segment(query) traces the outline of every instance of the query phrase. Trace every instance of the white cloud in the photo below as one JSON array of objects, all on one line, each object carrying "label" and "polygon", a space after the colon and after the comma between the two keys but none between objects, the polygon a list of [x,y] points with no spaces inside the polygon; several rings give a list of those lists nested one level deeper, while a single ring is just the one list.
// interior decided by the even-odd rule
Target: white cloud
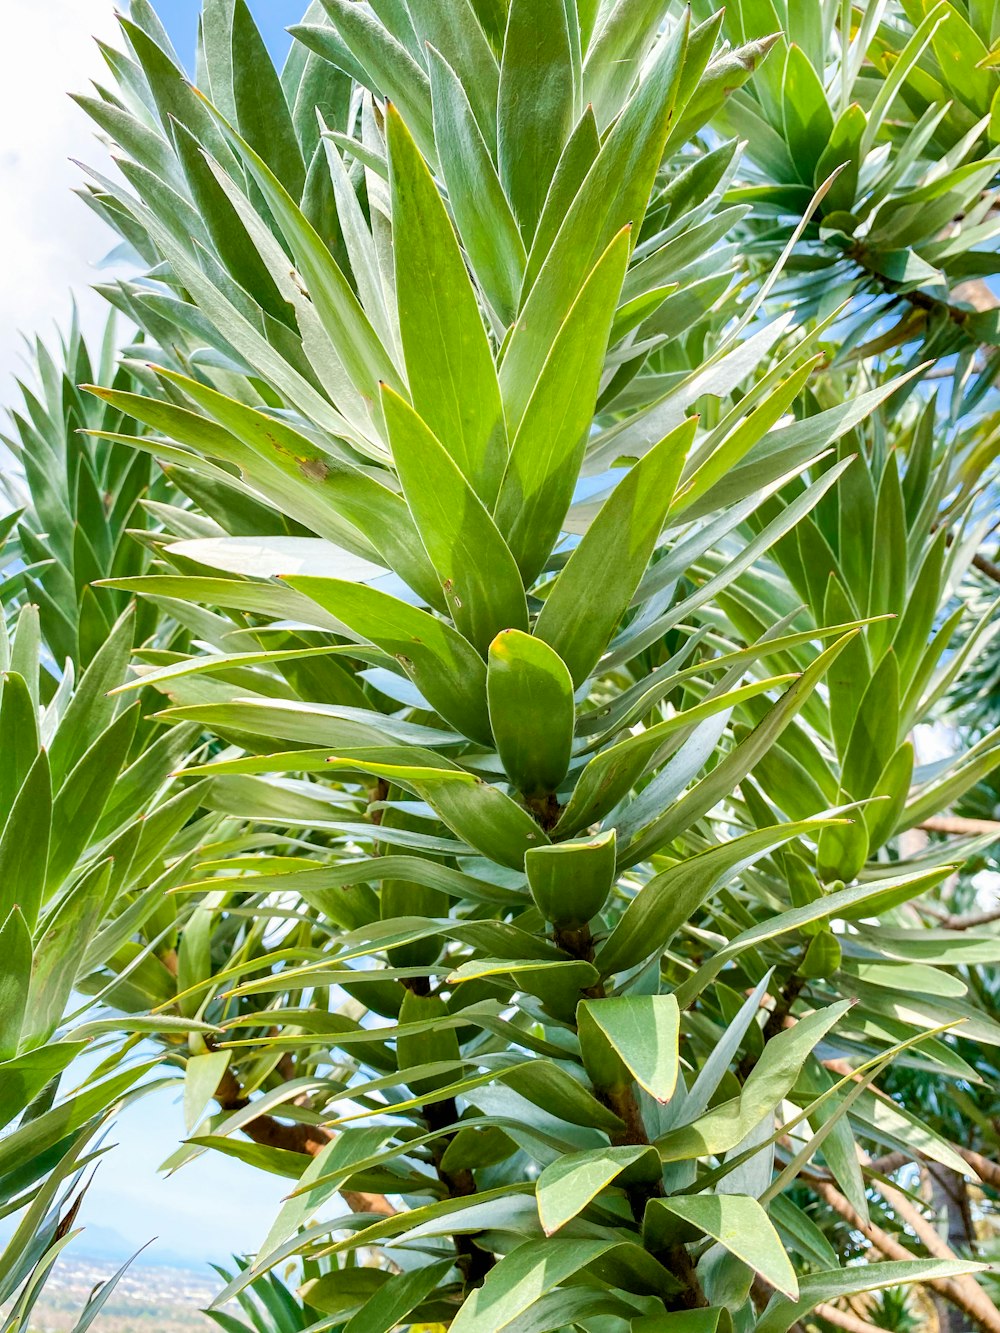
[{"label": "white cloud", "polygon": [[115,243],[113,235],[71,191],[81,183],[81,172],[68,158],[101,162],[102,153],[86,116],[68,97],[68,91],[89,91],[89,78],[100,77],[104,64],[92,38],[115,40],[113,0],[4,0],[0,8],[0,405],[11,401],[10,372],[23,370],[21,333],[51,337],[54,324],[64,326],[69,317],[71,293],[76,296],[88,328],[99,327],[106,304],[88,288],[100,278],[95,266]]}]

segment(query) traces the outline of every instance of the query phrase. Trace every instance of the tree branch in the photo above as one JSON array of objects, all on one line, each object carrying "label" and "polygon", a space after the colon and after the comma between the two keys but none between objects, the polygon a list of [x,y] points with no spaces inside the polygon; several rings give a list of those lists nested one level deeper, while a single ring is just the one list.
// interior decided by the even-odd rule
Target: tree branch
[{"label": "tree branch", "polygon": [[918,826],[921,830],[959,836],[977,836],[988,833],[1000,839],[1000,821],[969,818],[958,816],[935,816],[921,822]]},{"label": "tree branch", "polygon": [[978,553],[972,557],[972,565],[987,577],[1000,585],[1000,566]]},{"label": "tree branch", "polygon": [[957,1150],[983,1183],[996,1190],[1000,1190],[1000,1166],[989,1159],[972,1150],[959,1147]]},{"label": "tree branch", "polygon": [[953,930],[967,930],[991,923],[1000,919],[1000,907],[981,912],[958,915],[953,915],[942,911],[928,904],[919,904],[919,909],[932,918],[940,927]]},{"label": "tree branch", "polygon": [[[296,1122],[286,1124],[269,1115],[260,1115],[241,1126],[241,1130],[255,1143],[313,1157],[318,1156],[329,1144],[334,1136],[324,1128]],[[340,1194],[353,1212],[393,1216],[397,1212],[385,1196],[341,1189]],[[235,1111],[250,1106],[251,1100],[245,1096],[238,1080],[228,1068],[223,1075],[215,1094],[216,1100],[223,1111]]]},{"label": "tree branch", "polygon": [[821,1303],[815,1307],[813,1313],[824,1320],[851,1333],[869,1333],[877,1326],[865,1320],[850,1312],[841,1310],[834,1306],[827,1303]]},{"label": "tree branch", "polygon": [[[971,1274],[956,1278],[933,1279],[926,1284],[958,1308],[984,1333],[1000,1333],[1000,1312]],[[908,1261],[915,1257],[898,1239],[871,1221],[861,1217],[846,1198],[832,1183],[802,1175],[820,1198],[889,1259]],[[936,1257],[953,1260],[957,1257],[941,1239],[932,1225],[897,1191],[890,1186],[879,1185],[880,1192],[896,1213],[911,1229],[928,1251]]]}]

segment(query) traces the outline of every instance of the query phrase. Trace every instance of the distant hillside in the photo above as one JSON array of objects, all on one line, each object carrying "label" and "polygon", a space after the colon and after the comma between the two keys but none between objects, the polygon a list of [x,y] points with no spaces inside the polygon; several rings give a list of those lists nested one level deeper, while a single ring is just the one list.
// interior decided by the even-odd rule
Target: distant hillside
[{"label": "distant hillside", "polygon": [[[126,1272],[100,1314],[97,1325],[103,1333],[193,1333],[218,1327],[200,1312],[217,1294],[219,1283],[208,1267],[172,1266],[162,1263],[138,1262]],[[45,1287],[43,1298],[33,1313],[30,1333],[63,1333],[73,1327],[77,1316],[94,1288],[112,1276],[118,1266],[118,1258],[76,1255],[71,1248],[57,1264]],[[101,1242],[113,1248],[107,1237]]]}]

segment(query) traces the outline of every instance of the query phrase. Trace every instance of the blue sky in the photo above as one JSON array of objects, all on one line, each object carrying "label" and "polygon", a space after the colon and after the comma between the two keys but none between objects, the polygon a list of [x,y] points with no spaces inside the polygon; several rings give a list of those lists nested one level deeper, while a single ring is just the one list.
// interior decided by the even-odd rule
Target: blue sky
[{"label": "blue sky", "polygon": [[[285,29],[290,25],[301,20],[308,0],[248,0],[253,15],[276,59],[283,60],[290,40]],[[153,0],[178,52],[189,64],[193,64],[198,15],[201,9],[201,0]]]}]

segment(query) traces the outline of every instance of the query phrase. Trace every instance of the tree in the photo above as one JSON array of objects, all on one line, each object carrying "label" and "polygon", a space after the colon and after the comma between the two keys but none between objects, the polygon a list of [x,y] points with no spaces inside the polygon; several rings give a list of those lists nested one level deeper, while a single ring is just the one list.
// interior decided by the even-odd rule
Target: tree
[{"label": "tree", "polygon": [[[912,736],[957,701],[993,630],[992,605],[970,630],[954,595],[990,528],[995,320],[960,285],[996,271],[993,181],[991,21],[956,4],[760,7],[512,0],[311,5],[279,78],[242,0],[206,0],[194,90],[147,0],[133,0],[108,88],[80,100],[113,145],[121,176],[95,175],[86,197],[133,249],[147,275],[106,293],[143,335],[77,411],[114,476],[147,476],[150,455],[168,468],[125,569],[105,564],[96,598],[138,594],[149,618],[116,701],[136,697],[145,753],[183,753],[161,878],[92,892],[106,844],[84,832],[82,877],[62,892],[110,912],[125,934],[76,978],[101,1014],[158,1040],[163,1070],[183,1074],[188,1135],[171,1164],[221,1150],[294,1182],[273,1230],[219,1298],[245,1291],[296,1255],[304,1278],[296,1326],[326,1316],[352,1333],[434,1322],[465,1330],[789,1328],[802,1318],[850,1321],[842,1298],[919,1281],[981,1329],[1000,1328],[974,1261],[944,1244],[909,1189],[913,1157],[996,1184],[901,1087],[976,1084],[976,1064],[1000,1033],[974,969],[1000,959],[1000,940],[929,928],[923,908],[997,833],[961,811],[1000,762],[1000,735],[986,728],[948,764],[915,765]],[[804,1200],[817,1199],[881,1258],[845,1267]],[[86,661],[92,603],[74,579],[75,646]],[[972,54],[977,75],[955,93],[953,68]],[[35,422],[20,433],[26,455],[51,434]]]}]

